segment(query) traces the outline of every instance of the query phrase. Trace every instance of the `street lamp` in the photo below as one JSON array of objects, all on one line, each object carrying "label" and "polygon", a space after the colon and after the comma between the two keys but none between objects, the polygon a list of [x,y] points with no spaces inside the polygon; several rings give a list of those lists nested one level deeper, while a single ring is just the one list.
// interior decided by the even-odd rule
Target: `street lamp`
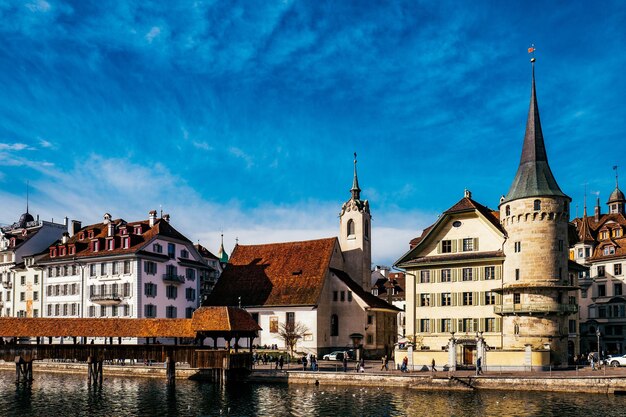
[{"label": "street lamp", "polygon": [[601,333],[599,329],[598,328],[596,332],[597,340],[597,355],[598,365],[600,365],[600,337]]}]

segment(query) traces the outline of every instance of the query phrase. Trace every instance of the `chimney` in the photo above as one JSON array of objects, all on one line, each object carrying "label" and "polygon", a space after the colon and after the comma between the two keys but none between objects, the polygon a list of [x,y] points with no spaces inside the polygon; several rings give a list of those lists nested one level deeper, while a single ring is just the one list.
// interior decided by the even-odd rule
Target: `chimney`
[{"label": "chimney", "polygon": [[170,215],[168,214],[164,214],[162,217],[165,221],[169,223],[170,221]]},{"label": "chimney", "polygon": [[595,216],[594,218],[595,222],[599,222],[600,220],[601,213],[600,200],[598,196],[597,201],[595,208]]},{"label": "chimney", "polygon": [[149,213],[149,226],[152,227],[155,225],[157,214],[156,210],[151,210]]},{"label": "chimney", "polygon": [[[69,234],[68,232],[64,232],[62,235],[62,244],[66,244],[68,242],[69,238]],[[66,219],[67,221],[67,218]]]},{"label": "chimney", "polygon": [[68,232],[69,232],[69,236],[72,237],[81,229],[82,223],[79,221],[75,220],[71,220],[71,221]]},{"label": "chimney", "polygon": [[105,213],[103,217],[104,220],[103,221],[104,224],[109,224],[111,220],[112,216],[109,213]]},{"label": "chimney", "polygon": [[64,224],[63,222],[64,226],[66,226],[67,228],[68,224],[68,220],[69,220],[67,216],[65,216],[64,219]]},{"label": "chimney", "polygon": [[115,227],[114,223],[110,222],[108,224],[108,235],[106,236],[110,237],[114,236],[114,231]]}]

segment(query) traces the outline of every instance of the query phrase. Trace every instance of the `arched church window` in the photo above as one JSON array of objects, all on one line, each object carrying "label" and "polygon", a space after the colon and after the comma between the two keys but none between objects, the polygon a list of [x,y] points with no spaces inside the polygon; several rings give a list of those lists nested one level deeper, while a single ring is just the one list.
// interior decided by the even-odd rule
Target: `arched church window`
[{"label": "arched church window", "polygon": [[331,315],[331,321],[330,325],[331,329],[330,332],[330,336],[338,336],[339,332],[338,321],[338,317],[336,314],[332,314],[334,315]]},{"label": "arched church window", "polygon": [[347,225],[347,234],[348,236],[356,234],[355,233],[355,225],[353,220],[351,219],[349,219]]},{"label": "arched church window", "polygon": [[537,199],[538,200],[534,200],[534,210],[537,211],[541,210],[541,201]]},{"label": "arched church window", "polygon": [[508,216],[510,215],[510,207],[508,204],[505,208],[505,215]]}]

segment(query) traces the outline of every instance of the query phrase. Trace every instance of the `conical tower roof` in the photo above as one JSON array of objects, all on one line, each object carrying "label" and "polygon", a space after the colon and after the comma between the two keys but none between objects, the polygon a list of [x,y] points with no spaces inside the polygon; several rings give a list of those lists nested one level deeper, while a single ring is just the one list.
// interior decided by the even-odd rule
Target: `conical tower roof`
[{"label": "conical tower roof", "polygon": [[224,248],[223,239],[223,232],[221,235],[221,243],[218,251],[217,256],[221,263],[227,263],[229,259],[228,255],[225,250]]},{"label": "conical tower roof", "polygon": [[534,65],[533,61],[532,74],[532,82],[530,104],[524,140],[520,162],[515,178],[503,202],[503,203],[518,199],[539,196],[559,196],[569,198],[562,192],[555,179],[549,166],[541,126],[536,95]]}]

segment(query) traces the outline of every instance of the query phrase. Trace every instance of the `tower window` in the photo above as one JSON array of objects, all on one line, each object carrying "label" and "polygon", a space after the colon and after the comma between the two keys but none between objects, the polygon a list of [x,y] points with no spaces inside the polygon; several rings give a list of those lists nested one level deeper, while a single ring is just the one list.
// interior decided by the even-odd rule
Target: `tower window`
[{"label": "tower window", "polygon": [[520,279],[520,269],[515,269],[515,279],[516,281]]},{"label": "tower window", "polygon": [[330,335],[333,336],[338,336],[339,334],[338,320],[338,316],[336,314],[332,314],[334,315],[331,315],[331,328]]},{"label": "tower window", "polygon": [[369,238],[369,221],[367,220],[365,220],[364,229],[364,236],[367,238]]},{"label": "tower window", "polygon": [[534,200],[534,210],[537,211],[541,210],[541,201],[537,199],[538,200]]},{"label": "tower window", "polygon": [[347,234],[348,236],[355,235],[355,225],[353,220],[351,219],[349,219],[347,225]]},{"label": "tower window", "polygon": [[514,250],[516,253],[521,252],[521,242],[514,242]]},{"label": "tower window", "polygon": [[508,204],[505,208],[505,215],[508,216],[510,215],[510,207]]}]

